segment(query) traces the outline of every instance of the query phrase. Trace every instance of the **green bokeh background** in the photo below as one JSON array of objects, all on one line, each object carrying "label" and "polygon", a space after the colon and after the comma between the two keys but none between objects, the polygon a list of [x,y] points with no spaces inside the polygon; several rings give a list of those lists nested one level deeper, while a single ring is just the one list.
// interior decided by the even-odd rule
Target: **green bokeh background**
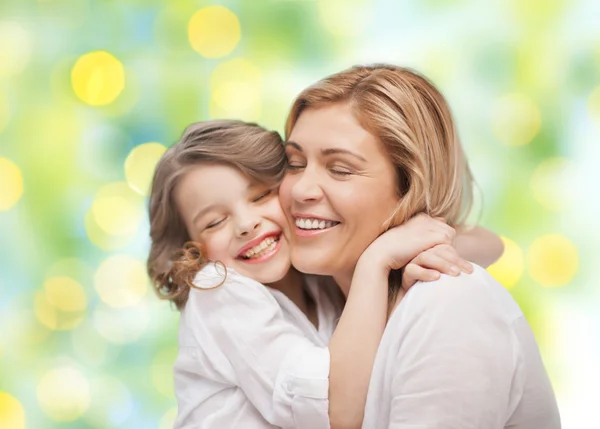
[{"label": "green bokeh background", "polygon": [[[168,428],[175,416],[171,369],[176,352],[178,314],[129,271],[143,265],[149,247],[147,215],[140,215],[147,201],[133,191],[127,198],[135,224],[121,234],[94,236],[92,207],[105,184],[126,181],[125,162],[133,149],[151,141],[171,146],[190,122],[216,117],[238,117],[281,131],[291,100],[303,88],[326,75],[358,63],[387,62],[414,67],[432,79],[449,100],[479,188],[475,220],[511,241],[501,265],[491,270],[511,290],[532,325],[554,385],[566,429],[600,428],[595,405],[600,395],[600,294],[594,270],[600,261],[600,232],[595,215],[599,212],[600,152],[600,5],[596,0],[503,1],[435,0],[401,2],[390,0],[333,0],[179,1],[1,0],[0,5],[0,158],[17,166],[20,175],[0,171],[0,206],[22,177],[23,192],[18,201],[0,212],[0,428]],[[119,60],[125,71],[124,88],[113,101],[103,106],[90,106],[74,93],[72,70],[81,55],[104,50]],[[187,28],[194,13],[210,5],[224,5],[238,18],[242,36],[233,49],[216,58],[206,58],[191,47]],[[46,282],[59,276],[78,282],[85,309],[64,309]],[[106,261],[123,261],[125,281],[102,280]],[[120,283],[135,290],[125,305],[115,304]],[[113,85],[100,76],[100,92]]]}]

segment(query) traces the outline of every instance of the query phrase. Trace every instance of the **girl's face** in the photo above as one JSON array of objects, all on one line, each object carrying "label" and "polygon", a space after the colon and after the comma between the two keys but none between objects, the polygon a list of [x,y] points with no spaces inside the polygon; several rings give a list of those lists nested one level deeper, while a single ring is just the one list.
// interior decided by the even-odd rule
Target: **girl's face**
[{"label": "girl's face", "polygon": [[355,118],[348,103],[337,103],[318,108],[311,108],[302,112],[292,131],[286,146],[289,168],[280,188],[280,199],[291,224],[295,226],[292,233],[292,263],[299,270],[306,273],[332,275],[345,290],[359,257],[373,240],[382,233],[384,224],[400,200],[396,190],[396,178],[395,169],[382,143],[362,127]]},{"label": "girl's face", "polygon": [[234,167],[222,164],[203,164],[194,167],[183,176],[174,193],[175,202],[192,240],[204,244],[210,261],[219,261],[241,274],[262,283],[272,283],[283,278],[290,268],[290,251],[287,222],[277,196],[277,190],[251,181]]}]

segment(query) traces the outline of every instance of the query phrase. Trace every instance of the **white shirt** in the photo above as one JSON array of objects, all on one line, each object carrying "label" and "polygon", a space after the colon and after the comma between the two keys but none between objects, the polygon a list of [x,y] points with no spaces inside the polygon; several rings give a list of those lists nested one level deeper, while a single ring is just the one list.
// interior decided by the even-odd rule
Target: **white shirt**
[{"label": "white shirt", "polygon": [[458,277],[443,276],[438,281],[418,284],[409,290],[390,318],[379,347],[370,383],[362,429],[556,429],[560,428],[560,419],[554,395],[531,330],[520,309],[509,293],[482,268],[476,266],[473,275],[462,274]]},{"label": "white shirt", "polygon": [[[336,300],[336,291],[325,285],[318,285],[315,277],[307,277],[307,288],[318,308],[319,330],[315,328],[303,313],[283,294],[228,269],[226,280],[220,287],[210,290],[191,289],[188,300],[180,316],[179,339],[179,352],[174,366],[175,390],[178,402],[178,414],[174,428],[215,429],[301,428],[314,429],[329,429],[328,402],[330,356],[327,346],[341,312],[341,302]],[[223,270],[209,263],[196,277],[194,284],[203,289],[219,284],[223,279]]]}]

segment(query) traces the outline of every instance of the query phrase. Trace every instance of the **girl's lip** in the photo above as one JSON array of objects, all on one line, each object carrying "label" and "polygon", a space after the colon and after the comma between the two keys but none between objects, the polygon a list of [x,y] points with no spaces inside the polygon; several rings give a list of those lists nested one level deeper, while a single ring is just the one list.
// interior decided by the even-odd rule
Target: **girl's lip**
[{"label": "girl's lip", "polygon": [[279,241],[278,239],[274,248],[266,252],[257,258],[245,259],[242,257],[237,257],[236,259],[242,262],[250,264],[257,264],[266,262],[272,258],[280,249],[284,238],[280,235]]},{"label": "girl's lip", "polygon": [[258,236],[245,244],[239,251],[236,258],[241,258],[247,251],[261,243],[265,239],[272,236],[281,238],[282,231],[273,231],[265,233]]}]

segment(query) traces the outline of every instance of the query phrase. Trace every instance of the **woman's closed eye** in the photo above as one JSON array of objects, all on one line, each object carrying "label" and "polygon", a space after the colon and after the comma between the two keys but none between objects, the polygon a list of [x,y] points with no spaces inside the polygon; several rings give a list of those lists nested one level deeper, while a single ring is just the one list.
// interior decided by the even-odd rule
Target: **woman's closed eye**
[{"label": "woman's closed eye", "polygon": [[348,176],[354,174],[354,171],[346,167],[340,166],[331,166],[329,170],[333,174],[339,176]]}]

